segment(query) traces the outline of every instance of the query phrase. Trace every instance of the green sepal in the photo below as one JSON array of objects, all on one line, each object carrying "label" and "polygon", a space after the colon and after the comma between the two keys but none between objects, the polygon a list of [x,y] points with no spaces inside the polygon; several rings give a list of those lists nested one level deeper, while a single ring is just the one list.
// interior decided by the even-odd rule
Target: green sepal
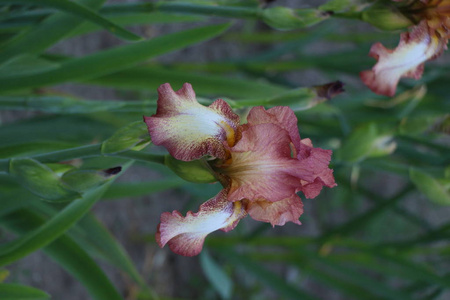
[{"label": "green sepal", "polygon": [[81,195],[77,192],[70,189],[67,185],[63,183],[58,175],[51,169],[47,166],[37,161],[30,158],[14,158],[10,160],[9,169],[9,173],[15,177],[19,182],[23,186],[34,194],[42,198],[47,201],[54,202],[61,202],[70,201],[80,197]]},{"label": "green sepal", "polygon": [[102,154],[107,154],[121,152],[127,150],[141,150],[150,143],[150,137],[146,127],[145,123],[141,121],[136,121],[120,129],[109,138],[102,143],[101,150]]},{"label": "green sepal", "polygon": [[284,7],[274,7],[262,10],[262,18],[265,23],[271,27],[280,30],[290,30],[292,29],[308,27],[320,22],[328,18],[329,14],[325,12],[314,9],[298,9],[296,10]]},{"label": "green sepal", "polygon": [[201,183],[210,183],[218,181],[205,159],[196,160],[188,162],[177,160],[169,155],[165,155],[165,165],[173,171],[177,175],[181,178],[185,180],[190,182]]}]

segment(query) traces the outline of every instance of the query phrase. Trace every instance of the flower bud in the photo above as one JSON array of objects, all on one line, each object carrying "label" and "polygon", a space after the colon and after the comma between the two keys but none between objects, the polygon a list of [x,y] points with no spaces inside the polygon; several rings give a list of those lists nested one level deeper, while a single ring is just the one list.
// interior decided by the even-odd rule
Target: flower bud
[{"label": "flower bud", "polygon": [[297,28],[301,28],[310,26],[322,21],[330,16],[329,14],[315,9],[302,9],[294,10],[289,8],[283,7],[274,7],[262,10],[262,18],[265,23],[271,27],[281,30],[288,30]]},{"label": "flower bud", "polygon": [[391,3],[387,3],[383,1],[379,1],[361,13],[362,20],[380,29],[389,31],[390,30],[397,30],[405,28],[409,26],[414,25],[412,21],[406,17],[393,5]]},{"label": "flower bud", "polygon": [[15,177],[21,185],[44,200],[52,202],[60,202],[73,200],[81,196],[78,192],[72,190],[69,186],[62,182],[60,177],[51,169],[47,166],[35,160],[28,158],[14,158],[10,160],[9,173]]}]

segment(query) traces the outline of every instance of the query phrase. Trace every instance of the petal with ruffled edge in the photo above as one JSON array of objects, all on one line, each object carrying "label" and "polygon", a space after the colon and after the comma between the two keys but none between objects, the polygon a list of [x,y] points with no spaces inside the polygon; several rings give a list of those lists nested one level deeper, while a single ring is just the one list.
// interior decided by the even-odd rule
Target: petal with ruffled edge
[{"label": "petal with ruffled edge", "polygon": [[188,212],[185,218],[177,211],[163,213],[156,234],[156,240],[161,248],[168,243],[170,248],[175,253],[185,256],[193,256],[197,255],[201,252],[205,238],[210,233],[220,229],[226,232],[231,230],[236,226],[240,219],[247,214],[241,202],[231,202],[227,201],[227,196],[228,190],[224,189],[216,196],[201,205],[197,213]]},{"label": "petal with ruffled edge", "polygon": [[198,103],[191,85],[186,82],[181,89],[176,92],[174,92],[169,83],[161,85],[158,89],[159,96],[157,105],[157,113],[150,117],[144,117],[144,121],[146,122],[152,141],[156,145],[163,145],[173,157],[179,160],[188,161],[200,158],[205,155],[209,155],[220,158],[225,159],[227,155],[223,142],[227,141],[229,146],[235,144],[235,132],[239,124],[239,116],[233,113],[230,106],[224,101],[219,99],[207,107]]},{"label": "petal with ruffled edge", "polygon": [[374,44],[370,50],[369,55],[377,59],[377,63],[371,70],[363,71],[360,75],[363,82],[373,91],[378,94],[389,96],[394,96],[399,79],[405,77],[419,79],[422,75],[424,67],[423,63],[437,56],[443,51],[445,44],[435,35],[430,35],[429,29],[425,21],[417,25],[410,33],[402,33],[398,47],[393,50],[386,49],[381,43]]},{"label": "petal with ruffled edge", "polygon": [[298,127],[298,123],[297,119],[293,110],[286,106],[278,106],[265,110],[265,108],[261,106],[251,108],[248,115],[247,120],[248,124],[244,125],[246,129],[247,128],[254,125],[263,124],[269,123],[277,125],[288,132],[290,137],[291,141],[297,150],[300,146],[300,137]]},{"label": "petal with ruffled edge", "polygon": [[254,219],[258,221],[267,222],[272,224],[272,226],[278,225],[279,226],[283,226],[287,222],[292,222],[296,224],[301,225],[299,218],[303,212],[303,204],[300,197],[294,194],[290,197],[276,202],[271,202],[263,200],[250,202],[247,203],[247,210],[250,216]]},{"label": "petal with ruffled edge", "polygon": [[305,167],[313,173],[314,180],[310,181],[300,180],[301,186],[295,190],[296,192],[300,191],[304,193],[307,198],[315,198],[320,192],[323,186],[332,187],[336,186],[332,170],[328,168],[331,158],[332,151],[319,148],[314,148],[310,139],[306,138],[301,140],[301,146],[297,158],[303,163]]},{"label": "petal with ruffled edge", "polygon": [[244,199],[255,201],[262,199],[273,202],[282,200],[291,196],[300,184],[300,180],[311,182],[315,179],[314,175],[308,167],[296,158],[291,156],[291,140],[288,132],[277,125],[268,123],[251,126],[242,132],[242,137],[236,145],[231,148],[231,159],[228,165],[219,166],[219,171],[230,179],[230,191],[228,197],[229,201],[238,201]]}]

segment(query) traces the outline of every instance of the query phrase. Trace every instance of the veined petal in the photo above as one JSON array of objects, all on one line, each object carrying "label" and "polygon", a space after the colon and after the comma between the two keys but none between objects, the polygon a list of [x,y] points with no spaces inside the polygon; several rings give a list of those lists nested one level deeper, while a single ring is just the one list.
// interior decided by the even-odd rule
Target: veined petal
[{"label": "veined petal", "polygon": [[177,211],[162,213],[161,220],[156,235],[156,240],[161,248],[168,243],[170,248],[175,253],[185,256],[193,256],[197,255],[201,252],[205,238],[210,233],[220,229],[226,232],[231,230],[237,225],[238,221],[246,215],[246,211],[243,207],[241,202],[231,202],[227,201],[227,196],[228,190],[224,189],[216,196],[201,205],[197,213],[188,212],[185,218]]},{"label": "veined petal", "polygon": [[258,221],[267,222],[272,224],[272,226],[278,225],[279,226],[283,226],[287,222],[292,222],[296,224],[301,225],[299,218],[303,212],[303,204],[300,197],[294,194],[290,197],[276,202],[263,201],[265,200],[249,202],[247,204],[247,210],[250,216],[254,219]]},{"label": "veined petal", "polygon": [[298,154],[298,158],[306,168],[312,172],[314,179],[311,181],[301,181],[301,186],[295,192],[301,191],[305,194],[306,198],[315,198],[320,192],[323,186],[332,187],[336,186],[332,170],[328,168],[331,158],[332,151],[319,148],[314,148],[310,139],[303,139],[301,142],[301,147]]},{"label": "veined petal", "polygon": [[360,74],[362,81],[372,90],[376,93],[388,96],[394,96],[399,79],[405,77],[419,79],[422,75],[424,66],[424,62],[435,57],[441,53],[445,45],[436,35],[431,35],[425,20],[418,25],[410,32],[401,34],[401,38],[398,47],[393,50],[386,49],[381,43],[374,44],[370,50],[369,55],[379,60],[372,70],[364,71]]},{"label": "veined petal", "polygon": [[253,107],[250,111],[247,118],[248,124],[245,126],[250,126],[269,123],[277,125],[288,132],[291,140],[295,148],[298,149],[300,146],[300,137],[297,123],[297,119],[292,109],[286,106],[277,106],[266,110],[261,106]]},{"label": "veined petal", "polygon": [[315,179],[313,172],[307,169],[308,165],[304,164],[291,155],[291,140],[288,132],[277,125],[268,123],[251,126],[242,132],[242,136],[238,143],[231,150],[231,162],[229,165],[219,166],[222,173],[230,179],[230,191],[228,197],[229,201],[238,201],[244,199],[255,201],[263,199],[273,202],[282,200],[291,196],[300,184],[300,180],[311,182]]},{"label": "veined petal", "polygon": [[159,95],[157,113],[150,117],[144,117],[144,121],[146,122],[152,141],[156,145],[163,145],[173,157],[179,160],[188,161],[200,158],[205,155],[209,155],[224,159],[228,156],[223,142],[227,142],[229,146],[235,144],[235,132],[239,124],[239,117],[232,112],[231,108],[225,101],[218,99],[214,103],[207,107],[198,103],[191,85],[186,82],[178,92],[173,91],[169,83],[160,86],[158,90]]}]

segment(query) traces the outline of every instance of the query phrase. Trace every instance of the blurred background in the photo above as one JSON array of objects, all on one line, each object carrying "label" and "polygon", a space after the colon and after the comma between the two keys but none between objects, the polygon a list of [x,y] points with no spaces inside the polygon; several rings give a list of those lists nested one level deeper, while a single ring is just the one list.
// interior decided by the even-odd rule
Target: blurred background
[{"label": "blurred background", "polygon": [[[383,31],[361,20],[360,15],[376,1],[232,1],[115,1],[82,0],[74,2],[98,12],[91,15],[62,1],[0,1],[0,166],[6,167],[0,171],[0,264],[0,299],[22,299],[21,292],[34,299],[59,299],[449,299],[450,223],[450,142],[449,57],[448,53],[426,64],[421,80],[403,79],[394,97],[379,96],[370,91],[359,79],[359,72],[373,68],[375,60],[367,56],[372,43],[381,42],[389,49],[397,46],[401,30]],[[174,210],[196,212],[200,204],[221,191],[221,184],[201,184],[184,181],[167,168],[134,153],[164,154],[164,149],[150,144],[140,150],[127,148],[127,157],[112,151],[97,155],[82,155],[81,147],[103,143],[125,126],[155,113],[158,86],[167,82],[177,91],[185,81],[191,83],[199,99],[205,103],[220,98],[228,100],[242,117],[249,111],[245,101],[267,106],[288,105],[296,112],[301,137],[311,139],[315,147],[334,150],[331,164],[338,186],[332,189],[325,188],[316,199],[305,199],[301,226],[292,224],[274,228],[246,217],[231,233],[215,232],[208,236],[202,254],[191,258],[180,256],[156,244],[154,236],[161,213]],[[80,170],[102,170],[120,165],[124,168],[86,208],[75,213],[77,198],[46,193],[47,182],[53,189],[68,170],[54,164],[61,161]],[[345,92],[328,99],[316,95],[311,87],[336,81],[345,83]],[[284,12],[275,11],[262,17],[253,12],[277,7],[294,9],[301,21],[289,22]],[[76,149],[80,155],[58,160],[47,153]],[[99,187],[95,186],[76,191],[86,199]],[[31,179],[20,170],[29,169],[46,170]],[[40,165],[13,159],[33,156]],[[114,22],[123,32],[103,20]]]}]

